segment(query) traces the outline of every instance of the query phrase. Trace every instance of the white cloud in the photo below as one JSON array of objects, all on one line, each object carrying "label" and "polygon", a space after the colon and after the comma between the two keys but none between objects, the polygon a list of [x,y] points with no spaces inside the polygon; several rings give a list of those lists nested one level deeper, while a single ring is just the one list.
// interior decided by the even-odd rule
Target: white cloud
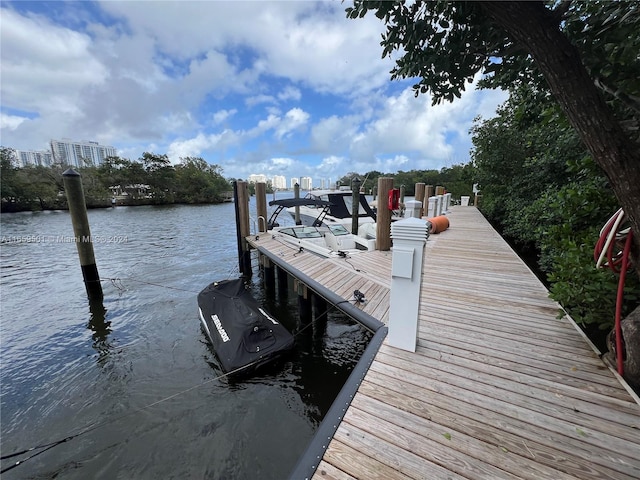
[{"label": "white cloud", "polygon": [[222,123],[233,116],[237,113],[237,109],[226,110],[225,109],[221,110],[220,110],[213,115],[213,121],[215,125],[220,124]]},{"label": "white cloud", "polygon": [[[13,4],[13,8],[2,8],[2,129],[4,145],[27,149],[42,149],[50,138],[90,139],[115,146],[126,158],[137,158],[145,151],[165,153],[174,161],[186,156],[199,156],[223,166],[226,175],[243,178],[262,169],[287,176],[339,177],[348,171],[438,168],[449,159],[463,157],[470,146],[468,132],[472,118],[478,114],[488,117],[504,93],[468,91],[454,103],[431,108],[428,96],[414,97],[406,82],[389,82],[390,59],[381,60],[379,40],[384,25],[373,15],[357,20],[347,20],[341,2],[172,2],[107,2],[86,7],[82,2],[60,4],[69,17],[83,18],[71,27],[40,14],[26,13],[36,3]],[[101,17],[90,17],[94,8],[102,8]]]},{"label": "white cloud", "polygon": [[20,125],[29,118],[12,115],[8,115],[0,112],[0,129],[14,130]]}]

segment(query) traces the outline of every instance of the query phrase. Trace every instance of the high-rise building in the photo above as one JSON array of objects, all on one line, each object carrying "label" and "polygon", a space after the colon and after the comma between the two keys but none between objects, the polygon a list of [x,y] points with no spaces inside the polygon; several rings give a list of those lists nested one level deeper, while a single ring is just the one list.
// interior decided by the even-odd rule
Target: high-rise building
[{"label": "high-rise building", "polygon": [[267,183],[266,175],[262,174],[250,174],[248,178],[248,182],[251,183]]},{"label": "high-rise building", "polygon": [[310,177],[302,177],[301,180],[301,189],[306,190],[311,190],[312,188],[312,178]]},{"label": "high-rise building", "polygon": [[112,156],[116,156],[117,152],[114,147],[101,145],[96,142],[88,141],[78,142],[67,139],[59,140],[50,140],[53,162],[66,165],[78,167],[85,166],[97,166],[103,163],[106,158]]},{"label": "high-rise building", "polygon": [[19,150],[15,150],[15,159],[18,167],[35,166],[51,166],[53,162],[53,157],[51,152],[45,150],[41,151]]},{"label": "high-rise building", "polygon": [[299,179],[295,177],[292,177],[290,180],[290,187],[293,188],[294,188],[296,184],[299,184]]},{"label": "high-rise building", "polygon": [[272,180],[272,184],[274,189],[286,189],[286,178],[283,176],[279,175],[275,175]]}]

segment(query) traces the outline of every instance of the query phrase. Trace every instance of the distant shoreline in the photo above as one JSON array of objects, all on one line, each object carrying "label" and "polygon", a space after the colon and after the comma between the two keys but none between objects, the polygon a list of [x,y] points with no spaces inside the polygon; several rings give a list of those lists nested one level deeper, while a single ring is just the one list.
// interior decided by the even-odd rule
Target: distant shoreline
[{"label": "distant shoreline", "polygon": [[[115,205],[109,200],[101,202],[87,202],[87,209],[102,209],[122,207],[147,206],[184,205],[207,205],[227,203],[232,203],[232,200],[225,200],[202,202],[158,202],[151,199],[138,199],[125,201],[117,199]],[[66,201],[50,205],[39,205],[36,201],[29,205],[3,201],[0,204],[0,213],[13,213],[28,212],[51,211],[68,211],[68,207]]]}]

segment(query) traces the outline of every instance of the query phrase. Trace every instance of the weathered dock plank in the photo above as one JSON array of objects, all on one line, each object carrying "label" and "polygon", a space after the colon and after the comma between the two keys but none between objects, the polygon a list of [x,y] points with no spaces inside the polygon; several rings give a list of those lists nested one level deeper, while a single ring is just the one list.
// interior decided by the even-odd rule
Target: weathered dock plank
[{"label": "weathered dock plank", "polygon": [[[559,306],[550,299],[543,285],[474,207],[452,208],[449,230],[428,239],[422,276],[418,345],[414,354],[382,344],[313,475],[313,479],[490,479],[640,479],[640,406],[636,397],[605,364],[568,317],[558,319]],[[387,324],[391,281],[392,252],[371,252],[346,259],[322,259],[312,253],[293,251],[266,236],[254,245],[269,250],[272,254],[349,302],[355,288],[365,293],[367,302],[355,306]]]}]

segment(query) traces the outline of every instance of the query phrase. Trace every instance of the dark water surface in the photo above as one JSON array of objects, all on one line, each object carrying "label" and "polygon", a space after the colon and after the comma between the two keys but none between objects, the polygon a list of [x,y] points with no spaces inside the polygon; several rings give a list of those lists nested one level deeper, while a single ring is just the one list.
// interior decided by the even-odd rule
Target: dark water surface
[{"label": "dark water surface", "polygon": [[[370,334],[332,309],[326,329],[300,324],[297,313],[297,299],[293,293],[275,300],[266,296],[254,262],[253,293],[296,337],[296,350],[284,364],[247,380],[232,382],[225,379],[199,325],[196,294],[212,281],[238,277],[233,204],[202,206],[124,207],[89,211],[96,258],[105,296],[103,304],[89,306],[82,280],[70,218],[67,212],[18,213],[1,215],[0,351],[1,373],[1,456],[75,436],[3,474],[2,478],[114,479],[199,478],[222,479],[286,479],[370,339]],[[41,450],[37,450],[2,462],[2,469]]]}]

